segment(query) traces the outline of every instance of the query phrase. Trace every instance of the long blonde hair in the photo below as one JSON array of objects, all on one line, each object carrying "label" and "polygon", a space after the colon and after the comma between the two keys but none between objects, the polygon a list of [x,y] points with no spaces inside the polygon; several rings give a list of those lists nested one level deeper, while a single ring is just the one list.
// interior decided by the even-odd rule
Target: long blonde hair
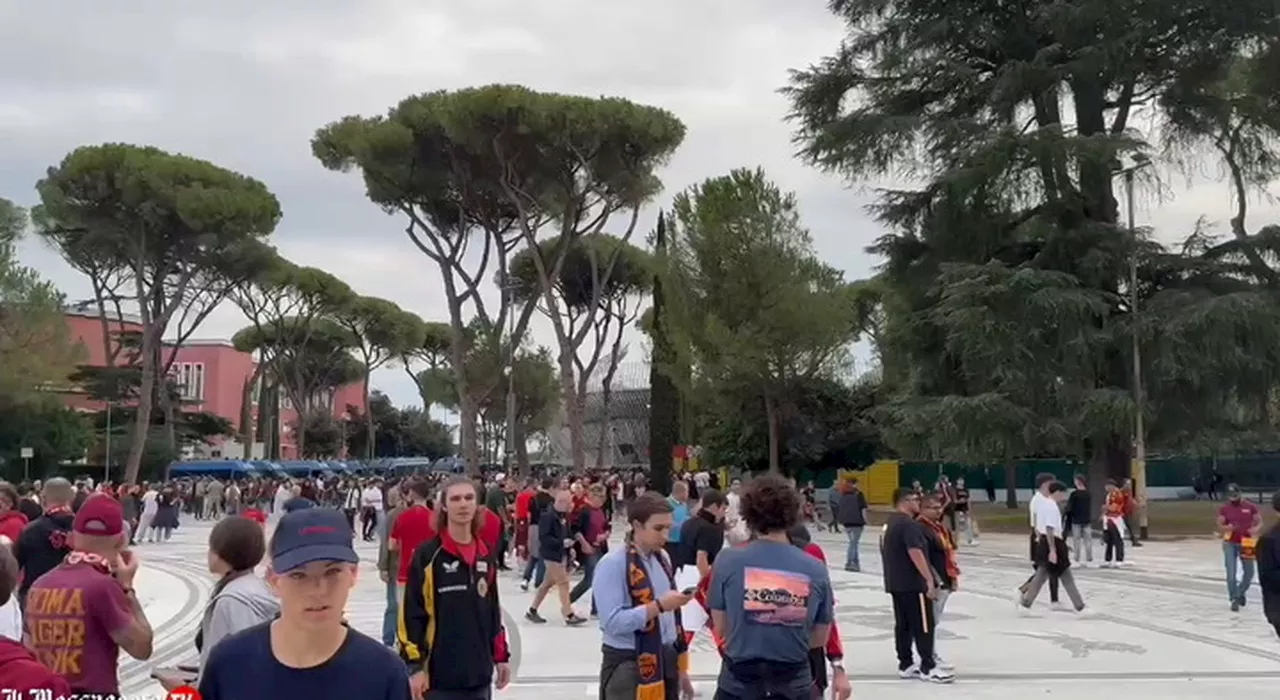
[{"label": "long blonde hair", "polygon": [[440,496],[435,508],[435,525],[437,533],[444,533],[448,526],[448,517],[446,509],[448,491],[453,487],[465,484],[471,487],[475,494],[477,507],[471,523],[471,532],[473,536],[478,535],[484,522],[486,507],[480,490],[476,483],[466,476],[454,476],[445,481],[439,492]]}]

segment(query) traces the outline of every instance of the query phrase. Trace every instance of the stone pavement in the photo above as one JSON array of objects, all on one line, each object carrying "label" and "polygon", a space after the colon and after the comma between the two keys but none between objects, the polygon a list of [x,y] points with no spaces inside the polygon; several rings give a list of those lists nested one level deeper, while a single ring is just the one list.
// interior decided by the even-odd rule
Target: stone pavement
[{"label": "stone pavement", "polygon": [[[1024,538],[993,535],[961,553],[961,592],[954,596],[939,630],[939,650],[957,667],[957,691],[935,691],[920,682],[898,680],[892,644],[892,615],[882,588],[872,532],[862,547],[864,574],[830,571],[837,594],[837,615],[856,696],[901,700],[936,697],[935,692],[957,692],[975,700],[1001,700],[1051,695],[1057,700],[1090,700],[1119,686],[1131,699],[1198,700],[1218,694],[1262,690],[1280,682],[1280,643],[1262,617],[1255,587],[1249,607],[1234,615],[1227,607],[1219,544],[1211,541],[1152,543],[1131,553],[1132,567],[1116,570],[1076,569],[1078,584],[1089,607],[1083,616],[1049,609],[1046,590],[1032,612],[1018,612],[1013,603],[1013,589],[1029,574]],[[191,641],[213,581],[204,568],[207,524],[185,523],[171,543],[141,546],[143,566],[137,587],[157,633],[156,653],[150,662],[122,664],[123,690],[132,695],[157,693],[149,669],[186,662],[196,655]],[[552,600],[543,605],[548,625],[531,625],[521,617],[533,594],[520,592],[515,574],[508,574],[501,589],[514,656],[516,683],[497,697],[515,700],[553,700],[596,696],[600,638],[593,625],[569,629],[556,621]],[[378,638],[385,592],[373,566],[374,547],[362,544],[361,578],[348,606],[348,616],[355,628]],[[701,640],[691,663],[696,684],[704,697],[711,697],[719,659]],[[845,556],[842,536],[817,533],[830,561],[839,566]]]}]

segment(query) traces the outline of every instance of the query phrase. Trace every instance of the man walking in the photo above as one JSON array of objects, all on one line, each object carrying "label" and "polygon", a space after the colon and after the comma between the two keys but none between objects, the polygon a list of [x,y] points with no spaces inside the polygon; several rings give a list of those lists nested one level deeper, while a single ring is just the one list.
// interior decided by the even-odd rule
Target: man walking
[{"label": "man walking", "polygon": [[1059,481],[1050,481],[1044,488],[1044,497],[1036,501],[1034,514],[1035,542],[1032,553],[1036,566],[1035,574],[1022,590],[1019,602],[1025,610],[1031,607],[1046,581],[1058,580],[1066,591],[1076,611],[1084,611],[1085,605],[1077,589],[1070,567],[1070,558],[1063,535],[1063,523],[1061,505],[1066,499],[1066,486]]},{"label": "man walking", "polygon": [[836,521],[845,528],[847,539],[846,561],[844,567],[846,571],[860,572],[860,564],[859,545],[867,520],[868,504],[864,494],[860,490],[857,478],[848,479],[847,491],[840,496],[837,507]]},{"label": "man walking", "polygon": [[[1237,611],[1247,603],[1247,593],[1254,576],[1255,562],[1242,557],[1243,539],[1252,536],[1260,530],[1262,521],[1260,512],[1256,505],[1243,498],[1239,486],[1233,483],[1227,486],[1227,500],[1219,509],[1217,523],[1222,536],[1227,589],[1232,612]],[[1237,579],[1238,568],[1242,575]]]},{"label": "man walking", "polygon": [[[894,494],[895,509],[884,527],[881,544],[885,589],[891,597],[895,620],[894,636],[900,677],[904,679],[921,679],[937,683],[951,683],[955,675],[936,665],[934,600],[939,596],[932,569],[927,557],[928,543],[925,529],[916,519],[919,513],[920,497],[911,489],[898,488]],[[914,661],[913,646],[920,662]]]}]

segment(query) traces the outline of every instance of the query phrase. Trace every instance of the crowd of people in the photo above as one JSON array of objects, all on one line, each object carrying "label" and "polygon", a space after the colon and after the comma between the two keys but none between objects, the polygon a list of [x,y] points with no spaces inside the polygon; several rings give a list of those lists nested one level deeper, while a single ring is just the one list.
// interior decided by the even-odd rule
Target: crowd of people
[{"label": "crowd of people", "polygon": [[[488,698],[511,681],[511,662],[499,593],[499,572],[513,570],[523,589],[536,591],[524,618],[545,625],[544,602],[554,594],[562,623],[577,628],[594,620],[599,633],[601,700],[672,700],[693,696],[688,659],[698,635],[708,635],[720,659],[717,699],[849,697],[851,690],[834,613],[834,595],[822,548],[812,542],[808,525],[848,533],[845,570],[860,571],[859,543],[871,512],[855,478],[842,478],[832,490],[829,515],[815,520],[813,487],[770,474],[721,485],[713,474],[684,475],[664,495],[650,490],[643,476],[602,473],[520,480],[497,474],[479,480],[444,474],[227,480],[208,477],[120,488],[58,478],[16,486],[0,483],[0,657],[0,688],[58,698],[118,698],[120,653],[143,661],[152,655],[155,636],[134,586],[141,561],[138,544],[162,546],[184,512],[194,519],[217,521],[209,532],[207,563],[216,581],[194,640],[195,664],[155,670],[154,676],[168,692],[197,691],[207,700],[254,700],[292,691],[311,697],[464,700]],[[939,652],[936,631],[961,580],[956,547],[977,538],[964,481],[940,479],[933,489],[900,488],[879,539],[884,585],[893,610],[895,646],[901,677],[946,684],[955,671]],[[1055,605],[1060,585],[1077,611],[1085,609],[1070,568],[1092,562],[1091,497],[1082,478],[1070,490],[1051,475],[1041,475],[1029,507],[1031,575],[1018,592],[1018,606],[1029,608],[1047,583]],[[1280,633],[1280,539],[1275,528],[1265,529],[1260,509],[1229,485],[1218,516],[1232,610],[1244,608],[1256,572],[1267,617]],[[347,627],[344,612],[358,573],[357,535],[378,544],[377,569],[388,593],[381,640]],[[1125,562],[1129,507],[1123,484],[1110,484],[1101,506],[1105,564]]]}]

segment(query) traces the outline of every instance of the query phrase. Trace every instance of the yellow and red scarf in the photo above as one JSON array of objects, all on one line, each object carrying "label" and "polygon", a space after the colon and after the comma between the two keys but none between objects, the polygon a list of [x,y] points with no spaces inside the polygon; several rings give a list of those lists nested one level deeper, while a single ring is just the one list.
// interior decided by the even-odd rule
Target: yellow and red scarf
[{"label": "yellow and red scarf", "polygon": [[[636,700],[666,700],[665,675],[663,665],[663,644],[659,617],[652,618],[636,635],[636,658],[639,680],[636,691]],[[644,564],[643,556],[633,544],[627,543],[627,582],[633,605],[646,605],[656,600],[654,588]],[[676,628],[676,650],[678,654],[678,670],[685,673],[688,669],[688,655],[686,638],[681,619],[681,613],[678,609],[673,611]],[[674,576],[664,557],[659,552],[658,557],[671,589],[675,589]]]}]

